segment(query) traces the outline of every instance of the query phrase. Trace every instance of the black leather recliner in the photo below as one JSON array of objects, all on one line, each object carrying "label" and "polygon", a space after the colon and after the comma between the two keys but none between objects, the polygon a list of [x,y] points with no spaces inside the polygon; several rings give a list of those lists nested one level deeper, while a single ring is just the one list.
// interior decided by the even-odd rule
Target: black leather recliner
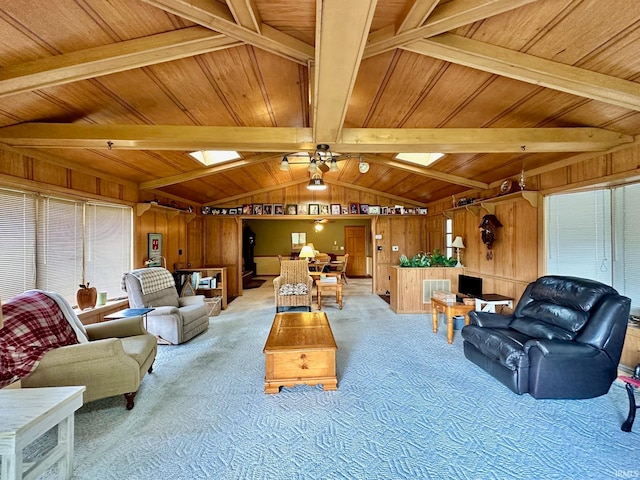
[{"label": "black leather recliner", "polygon": [[517,394],[528,393],[536,398],[585,399],[606,394],[615,379],[624,341],[630,309],[630,299],[620,295],[611,287],[596,281],[573,277],[545,276],[528,285],[512,315],[507,316],[484,312],[469,311],[470,324],[462,329],[464,353],[467,358],[496,378]]}]

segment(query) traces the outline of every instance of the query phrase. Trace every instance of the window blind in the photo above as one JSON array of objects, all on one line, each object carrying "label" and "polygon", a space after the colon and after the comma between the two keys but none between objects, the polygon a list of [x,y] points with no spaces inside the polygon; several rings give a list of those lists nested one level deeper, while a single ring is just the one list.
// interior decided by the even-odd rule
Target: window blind
[{"label": "window blind", "polygon": [[106,291],[109,299],[118,298],[126,295],[120,287],[122,274],[131,270],[132,260],[132,208],[123,206],[94,204],[87,204],[85,216],[85,278],[100,291]]},{"label": "window blind", "polygon": [[30,289],[36,288],[35,250],[36,240],[36,198],[34,194],[4,189],[0,189],[0,297],[4,300]]},{"label": "window blind", "polygon": [[614,268],[614,287],[622,294],[632,299],[632,312],[640,315],[640,215],[636,212],[640,201],[640,184],[615,188],[614,193],[614,221],[615,235],[614,243],[615,247]]}]

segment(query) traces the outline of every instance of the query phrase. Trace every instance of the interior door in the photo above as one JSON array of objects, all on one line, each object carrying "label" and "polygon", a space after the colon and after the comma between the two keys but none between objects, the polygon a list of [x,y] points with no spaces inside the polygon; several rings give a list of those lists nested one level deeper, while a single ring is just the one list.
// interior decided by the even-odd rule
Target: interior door
[{"label": "interior door", "polygon": [[367,275],[366,264],[366,226],[362,225],[363,226],[345,226],[345,253],[349,254],[347,266],[347,277],[353,276],[355,277]]}]

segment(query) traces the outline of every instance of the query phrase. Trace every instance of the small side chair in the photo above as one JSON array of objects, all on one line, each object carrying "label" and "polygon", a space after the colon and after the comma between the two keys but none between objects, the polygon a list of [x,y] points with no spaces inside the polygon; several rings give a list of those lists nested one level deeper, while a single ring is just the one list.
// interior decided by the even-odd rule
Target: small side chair
[{"label": "small side chair", "polygon": [[280,312],[283,307],[295,307],[306,306],[310,312],[311,310],[313,280],[309,273],[307,260],[282,260],[280,275],[273,280],[276,311],[276,313]]}]

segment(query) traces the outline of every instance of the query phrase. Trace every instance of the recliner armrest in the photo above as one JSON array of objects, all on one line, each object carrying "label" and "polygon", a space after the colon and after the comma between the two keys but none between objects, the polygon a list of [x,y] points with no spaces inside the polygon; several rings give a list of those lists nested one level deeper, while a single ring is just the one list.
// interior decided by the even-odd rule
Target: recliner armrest
[{"label": "recliner armrest", "polygon": [[113,338],[121,338],[139,335],[148,334],[147,330],[144,328],[141,316],[118,319],[94,324],[85,325],[85,330],[90,341]]},{"label": "recliner armrest", "polygon": [[511,322],[515,318],[512,314],[507,316],[495,313],[476,311],[470,311],[468,315],[471,325],[475,325],[487,328],[507,328]]},{"label": "recliner armrest", "polygon": [[187,306],[185,305],[203,304],[205,300],[205,296],[203,295],[197,295],[193,296],[181,297],[178,300],[180,307]]},{"label": "recliner armrest", "polygon": [[601,354],[601,350],[589,344],[580,342],[559,340],[539,339],[531,339],[525,343],[524,350],[527,355],[532,348],[538,348],[544,357],[566,357],[576,359],[577,362],[581,359],[593,358]]},{"label": "recliner armrest", "polygon": [[172,315],[179,314],[179,312],[178,307],[172,306],[159,306],[155,307],[152,307],[155,309],[153,310],[147,314],[150,318],[152,316],[167,315]]},{"label": "recliner armrest", "polygon": [[[48,368],[60,368],[64,367],[68,369],[70,365],[80,365],[84,362],[99,360],[106,363],[117,362],[115,363],[130,362],[130,356],[124,351],[121,340],[117,338],[108,338],[85,343],[69,345],[56,348],[50,350],[42,357],[36,370]],[[82,375],[86,376],[86,370]],[[82,366],[78,369],[82,371]]]}]

